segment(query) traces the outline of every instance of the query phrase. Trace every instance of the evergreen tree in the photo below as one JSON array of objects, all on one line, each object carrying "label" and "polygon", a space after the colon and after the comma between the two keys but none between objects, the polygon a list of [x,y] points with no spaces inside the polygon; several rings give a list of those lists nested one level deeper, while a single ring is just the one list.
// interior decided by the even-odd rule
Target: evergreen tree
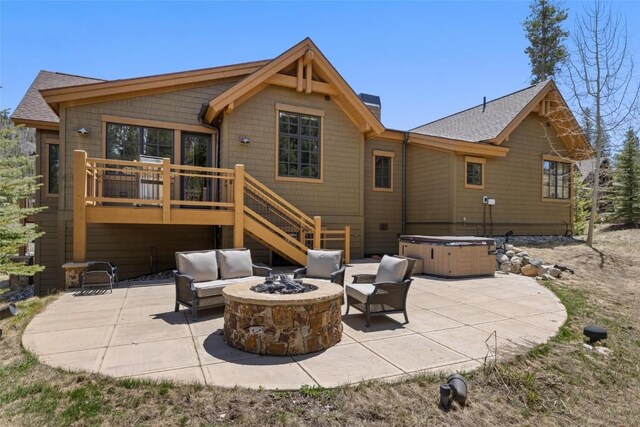
[{"label": "evergreen tree", "polygon": [[631,128],[626,132],[623,148],[617,156],[612,195],[613,209],[613,219],[622,220],[626,225],[637,224],[640,220],[640,145],[637,134]]},{"label": "evergreen tree", "polygon": [[34,158],[23,153],[18,133],[19,129],[12,125],[8,125],[0,128],[0,274],[32,275],[44,268],[38,265],[30,266],[13,262],[11,258],[19,253],[19,249],[43,234],[33,224],[25,224],[21,222],[29,215],[39,212],[43,208],[32,208],[19,206],[21,201],[32,197],[39,186],[37,182],[38,178],[34,173]]},{"label": "evergreen tree", "polygon": [[566,20],[568,15],[566,9],[562,9],[552,0],[532,0],[529,15],[523,24],[530,46],[525,49],[525,53],[529,56],[532,75],[532,84],[536,84],[555,76],[561,63],[569,55],[563,43],[569,33],[562,28],[562,22]]}]

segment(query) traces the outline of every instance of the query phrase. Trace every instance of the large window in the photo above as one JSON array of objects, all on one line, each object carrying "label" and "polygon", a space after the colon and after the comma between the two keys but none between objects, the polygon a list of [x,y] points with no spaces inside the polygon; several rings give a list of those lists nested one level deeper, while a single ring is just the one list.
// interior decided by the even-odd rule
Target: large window
[{"label": "large window", "polygon": [[106,158],[110,159],[127,160],[138,160],[140,155],[160,157],[167,157],[173,160],[174,134],[174,130],[138,126],[112,123],[107,123],[106,128]]},{"label": "large window", "polygon": [[278,111],[278,157],[277,168],[279,177],[315,179],[321,180],[321,117],[304,113],[284,111]]},{"label": "large window", "polygon": [[55,195],[59,194],[59,170],[60,166],[59,149],[59,144],[57,143],[46,143],[47,150],[46,165],[46,176],[47,180],[46,185],[46,190],[48,195]]},{"label": "large window", "polygon": [[571,196],[570,186],[571,167],[570,163],[546,159],[543,159],[543,198],[550,199],[569,199]]},{"label": "large window", "polygon": [[484,169],[486,161],[484,158],[465,156],[465,188],[478,189],[484,189]]},{"label": "large window", "polygon": [[373,191],[393,191],[393,160],[395,156],[393,152],[374,150],[373,154],[374,164],[373,162],[374,175],[373,180],[374,182]]}]

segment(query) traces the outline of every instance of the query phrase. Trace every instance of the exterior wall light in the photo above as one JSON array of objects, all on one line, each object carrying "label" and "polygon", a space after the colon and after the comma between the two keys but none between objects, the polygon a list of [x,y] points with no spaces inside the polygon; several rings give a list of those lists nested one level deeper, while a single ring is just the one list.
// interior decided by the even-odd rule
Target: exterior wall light
[{"label": "exterior wall light", "polygon": [[250,144],[250,142],[251,142],[249,138],[245,136],[246,137],[242,137],[240,141],[243,144]]},{"label": "exterior wall light", "polygon": [[87,135],[91,133],[87,129],[83,127],[77,130],[77,132],[78,134],[83,135]]}]

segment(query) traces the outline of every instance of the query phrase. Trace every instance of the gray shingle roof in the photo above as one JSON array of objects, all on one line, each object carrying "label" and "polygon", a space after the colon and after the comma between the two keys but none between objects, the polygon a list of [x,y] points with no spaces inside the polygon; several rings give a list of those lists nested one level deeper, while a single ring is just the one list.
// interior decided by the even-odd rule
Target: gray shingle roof
[{"label": "gray shingle roof", "polygon": [[482,104],[412,129],[411,132],[432,136],[472,142],[478,142],[490,140],[498,136],[529,103],[552,81],[548,80],[494,100],[488,101],[484,113]]},{"label": "gray shingle roof", "polygon": [[41,70],[38,74],[34,81],[12,115],[13,119],[29,120],[58,123],[59,119],[55,112],[49,107],[41,95],[39,91],[45,89],[80,85],[101,82],[105,81],[104,80]]}]

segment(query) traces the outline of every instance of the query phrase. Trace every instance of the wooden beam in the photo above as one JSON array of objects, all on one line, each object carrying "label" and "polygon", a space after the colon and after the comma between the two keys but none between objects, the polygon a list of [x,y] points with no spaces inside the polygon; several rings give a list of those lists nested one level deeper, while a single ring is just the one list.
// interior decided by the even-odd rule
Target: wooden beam
[{"label": "wooden beam", "polygon": [[313,50],[311,49],[307,49],[304,55],[304,65],[306,66],[310,64],[314,60],[315,56],[315,54]]},{"label": "wooden beam", "polygon": [[235,204],[234,213],[233,244],[234,248],[240,248],[244,247],[244,180],[245,176],[243,164],[237,164],[235,167],[234,192],[234,200]]},{"label": "wooden beam", "polygon": [[[297,90],[298,79],[295,77],[277,73],[266,80],[266,83],[295,89]],[[339,92],[329,84],[313,80],[313,86],[312,88],[314,92],[325,94],[332,96],[338,96]],[[303,90],[301,88],[300,92]]]},{"label": "wooden beam", "polygon": [[228,104],[225,110],[226,113],[232,113],[235,108],[235,102],[232,102]]},{"label": "wooden beam", "polygon": [[87,225],[86,218],[86,200],[85,202],[87,183],[86,165],[87,159],[87,152],[80,150],[74,150],[73,181],[73,262],[85,262],[86,258],[86,247],[87,243],[86,238]]},{"label": "wooden beam", "polygon": [[321,235],[322,231],[321,226],[321,217],[319,216],[315,216],[313,217],[314,221],[314,225],[313,244],[313,249],[321,249],[321,240],[322,236]]},{"label": "wooden beam", "polygon": [[348,225],[344,227],[345,236],[344,245],[345,245],[344,250],[345,263],[348,264],[350,261],[350,235],[351,229]]},{"label": "wooden beam", "polygon": [[305,93],[309,94],[312,93],[313,88],[312,71],[312,63],[310,62],[306,65],[305,72],[306,76],[305,77]]},{"label": "wooden beam", "polygon": [[299,58],[297,62],[296,86],[296,91],[300,93],[302,92],[304,88],[303,71],[303,59]]},{"label": "wooden beam", "polygon": [[171,223],[171,158],[163,158],[163,167],[162,196],[163,224],[167,224]]},{"label": "wooden beam", "polygon": [[[120,224],[163,224],[163,214],[162,209],[155,207],[136,207],[132,206],[87,206],[86,212],[87,223]],[[234,212],[230,210],[200,209],[181,209],[175,208],[171,210],[171,225],[225,225],[232,226],[234,223]]]}]

